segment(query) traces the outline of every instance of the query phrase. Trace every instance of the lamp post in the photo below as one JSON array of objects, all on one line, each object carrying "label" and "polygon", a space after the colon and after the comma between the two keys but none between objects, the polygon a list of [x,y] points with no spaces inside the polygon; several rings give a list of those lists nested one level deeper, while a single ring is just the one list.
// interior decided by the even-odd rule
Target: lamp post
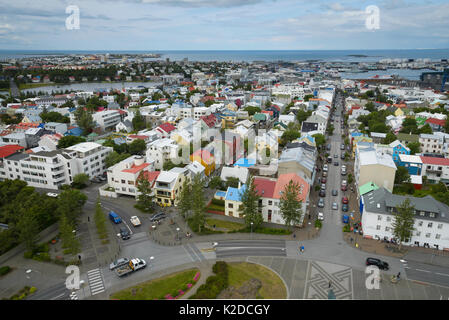
[{"label": "lamp post", "polygon": [[180,228],[178,228],[180,227],[176,228],[177,234],[177,239],[179,242],[179,232]]},{"label": "lamp post", "polygon": [[154,259],[154,256],[152,256],[148,259],[150,259],[150,267],[154,266],[152,264],[152,263]]},{"label": "lamp post", "polygon": [[251,241],[252,239],[252,232],[253,222],[250,223],[251,227],[251,232],[250,237],[251,235]]}]

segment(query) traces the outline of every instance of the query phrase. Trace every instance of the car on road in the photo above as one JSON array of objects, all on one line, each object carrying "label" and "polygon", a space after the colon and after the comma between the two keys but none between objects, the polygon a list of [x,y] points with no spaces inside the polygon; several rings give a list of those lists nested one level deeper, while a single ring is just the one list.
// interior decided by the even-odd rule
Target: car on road
[{"label": "car on road", "polygon": [[340,149],[341,150],[345,150],[345,144],[341,144]]},{"label": "car on road", "polygon": [[329,156],[327,159],[327,163],[332,163],[332,157]]},{"label": "car on road", "polygon": [[155,222],[166,218],[167,217],[165,213],[162,212],[154,214],[150,219],[150,222]]},{"label": "car on road", "polygon": [[332,205],[332,209],[334,210],[338,210],[338,204],[335,202],[333,202]]},{"label": "car on road", "polygon": [[120,235],[122,239],[122,240],[126,240],[130,239],[130,234],[129,230],[126,230],[128,229],[122,227],[121,229],[120,227]]},{"label": "car on road", "polygon": [[348,197],[342,197],[342,204],[348,204],[349,202]]},{"label": "car on road", "polygon": [[122,222],[121,217],[116,213],[112,211],[110,211],[109,214],[109,218],[116,224],[118,224]]},{"label": "car on road", "polygon": [[344,186],[342,185],[347,186],[347,180],[343,180],[341,184],[342,186]]},{"label": "car on road", "polygon": [[368,257],[366,260],[366,265],[368,266],[372,265],[376,266],[380,269],[384,270],[388,270],[389,268],[389,264],[386,262],[376,258]]},{"label": "car on road", "polygon": [[319,192],[319,196],[321,197],[325,197],[326,196],[325,191],[326,190],[321,189]]},{"label": "car on road", "polygon": [[324,199],[322,198],[320,198],[318,203],[318,207],[323,208],[324,208]]},{"label": "car on road", "polygon": [[334,158],[338,158],[338,154],[334,154]]},{"label": "car on road", "polygon": [[342,152],[340,159],[341,157],[341,160],[345,160],[345,156]]},{"label": "car on road", "polygon": [[116,268],[129,263],[129,259],[127,258],[121,258],[119,259],[118,259],[111,263],[109,267],[110,267],[110,270],[114,270]]},{"label": "car on road", "polygon": [[339,166],[339,162],[337,161],[335,161],[334,164],[334,166]]},{"label": "car on road", "polygon": [[92,183],[101,183],[102,181],[97,177],[95,177],[90,180]]},{"label": "car on road", "polygon": [[328,171],[328,166],[326,163],[323,167],[323,171],[326,172]]},{"label": "car on road", "polygon": [[136,216],[132,216],[130,219],[131,222],[134,227],[140,226],[141,224],[140,219]]},{"label": "car on road", "polygon": [[319,212],[318,215],[318,220],[319,220],[323,221],[324,219],[324,214],[321,212]]},{"label": "car on road", "polygon": [[98,176],[98,179],[102,182],[107,181],[107,178],[103,176]]},{"label": "car on road", "polygon": [[348,204],[343,204],[342,207],[342,211],[344,212],[348,212],[349,207]]},{"label": "car on road", "polygon": [[333,189],[332,192],[332,196],[338,196],[338,190],[337,189]]},{"label": "car on road", "polygon": [[46,195],[50,197],[56,198],[59,196],[57,195],[59,194],[55,193],[48,192]]},{"label": "car on road", "polygon": [[327,171],[323,171],[322,175],[323,177],[327,177]]},{"label": "car on road", "polygon": [[341,187],[341,191],[347,191],[347,186],[346,185],[342,185]]},{"label": "car on road", "polygon": [[320,181],[321,181],[321,183],[325,184],[327,181],[326,177],[322,177]]}]

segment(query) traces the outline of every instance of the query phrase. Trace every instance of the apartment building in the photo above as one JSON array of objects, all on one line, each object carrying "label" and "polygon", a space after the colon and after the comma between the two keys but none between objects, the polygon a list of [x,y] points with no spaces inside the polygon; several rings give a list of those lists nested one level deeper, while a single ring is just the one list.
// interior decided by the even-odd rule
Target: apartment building
[{"label": "apartment building", "polygon": [[369,192],[361,196],[362,222],[364,237],[376,239],[390,239],[395,238],[393,231],[393,224],[395,215],[397,211],[396,207],[400,205],[408,198],[414,208],[415,216],[414,230],[411,238],[402,244],[420,246],[441,250],[449,250],[449,207],[430,196],[419,198],[408,196],[395,195],[384,188],[380,188]]},{"label": "apartment building", "polygon": [[424,155],[425,153],[432,154],[443,154],[443,149],[444,139],[442,136],[431,134],[420,134],[419,139],[419,140],[421,147],[421,151]]},{"label": "apartment building", "polygon": [[105,161],[107,155],[113,151],[113,147],[106,147],[94,142],[84,142],[72,146],[68,148],[64,149],[65,153],[76,160],[76,168],[79,173],[84,173],[92,178],[102,174],[106,172],[106,168]]},{"label": "apartment building", "polygon": [[427,177],[428,182],[433,183],[437,183],[442,182],[449,186],[449,158],[430,157],[426,156],[421,156],[420,158],[422,162],[422,175]]},{"label": "apartment building", "polygon": [[147,145],[146,158],[148,162],[154,161],[154,168],[157,170],[162,170],[164,163],[168,160],[173,160],[178,158],[178,153],[179,147],[175,140],[169,139],[160,139],[152,142]]},{"label": "apartment building", "polygon": [[94,121],[100,126],[102,130],[107,131],[115,131],[116,125],[120,123],[121,121],[121,114],[117,111],[119,110],[103,110],[105,111],[100,111],[93,114],[92,116]]},{"label": "apartment building", "polygon": [[189,169],[175,167],[168,171],[161,171],[157,178],[154,186],[154,190],[156,198],[156,203],[163,207],[168,206],[176,206],[179,200],[179,196],[182,190],[182,186],[185,180],[189,182],[191,181],[191,177]]}]

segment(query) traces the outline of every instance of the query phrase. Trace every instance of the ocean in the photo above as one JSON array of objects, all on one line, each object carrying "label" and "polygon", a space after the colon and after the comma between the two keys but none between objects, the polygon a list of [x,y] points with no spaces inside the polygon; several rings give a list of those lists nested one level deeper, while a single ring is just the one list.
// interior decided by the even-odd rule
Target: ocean
[{"label": "ocean", "polygon": [[240,51],[234,50],[199,50],[195,51],[187,50],[168,50],[126,51],[88,50],[83,51],[73,50],[0,50],[0,61],[12,58],[21,58],[33,56],[70,54],[84,54],[127,53],[131,54],[154,53],[162,54],[160,59],[168,59],[178,61],[186,58],[190,61],[228,61],[239,62],[243,61],[247,62],[258,61],[290,61],[290,62],[310,60],[340,62],[374,62],[383,59],[430,59],[436,61],[442,59],[449,59],[449,49],[413,49],[411,50],[276,50],[244,50]]}]

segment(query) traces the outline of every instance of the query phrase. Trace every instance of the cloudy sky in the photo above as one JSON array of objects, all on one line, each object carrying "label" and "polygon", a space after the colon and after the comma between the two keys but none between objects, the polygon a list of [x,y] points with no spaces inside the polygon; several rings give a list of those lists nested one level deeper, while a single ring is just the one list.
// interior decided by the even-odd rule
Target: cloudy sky
[{"label": "cloudy sky", "polygon": [[[449,4],[447,0],[343,0],[339,1],[315,0],[61,0],[0,0],[0,49],[73,50],[257,50],[390,49],[449,48]],[[66,21],[69,16],[65,9],[70,5],[78,6],[80,14],[80,28],[72,30],[66,29]],[[372,5],[379,7],[380,29],[368,29],[365,22],[369,17],[365,9]]]}]

